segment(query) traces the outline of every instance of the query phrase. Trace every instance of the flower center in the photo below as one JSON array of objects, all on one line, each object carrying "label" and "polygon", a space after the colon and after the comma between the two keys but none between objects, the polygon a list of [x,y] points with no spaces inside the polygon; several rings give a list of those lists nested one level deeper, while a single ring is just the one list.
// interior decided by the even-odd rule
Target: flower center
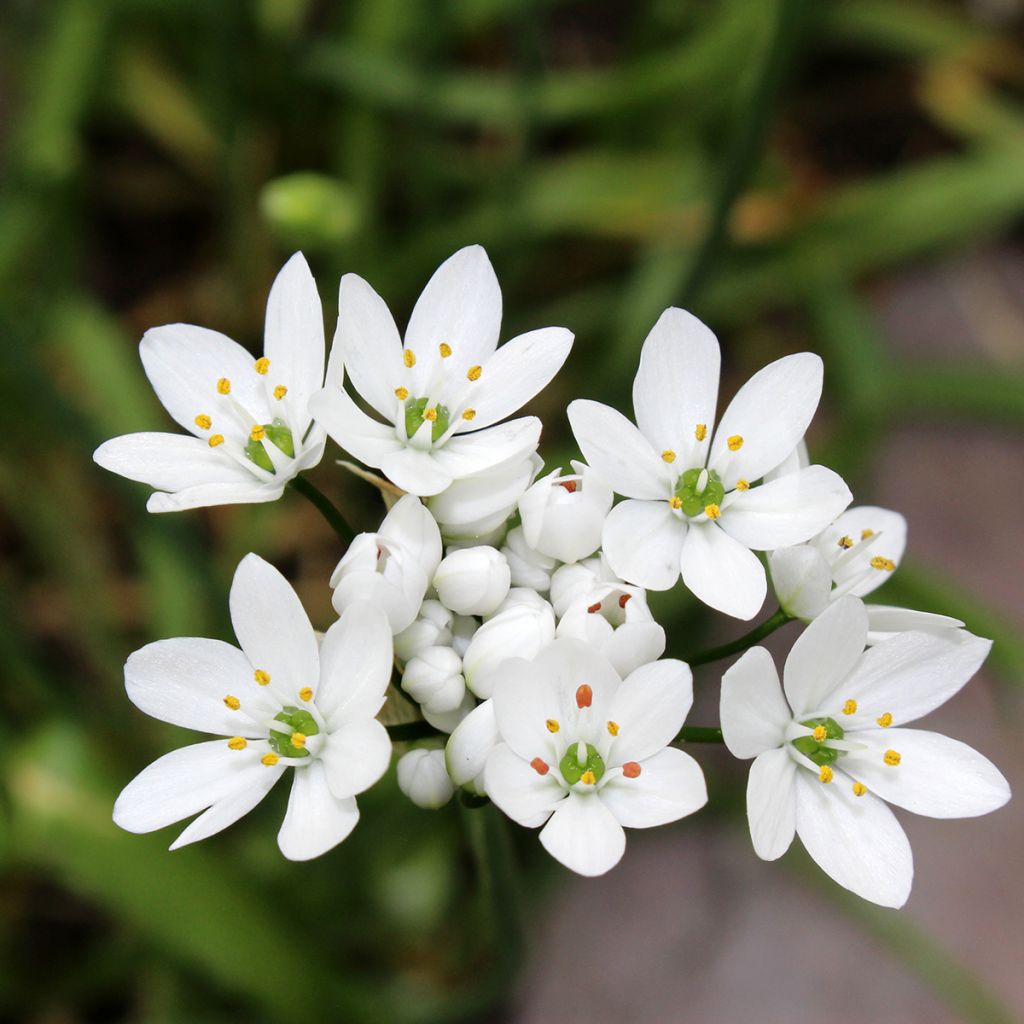
[{"label": "flower center", "polygon": [[274,721],[282,723],[286,728],[279,731],[273,728],[269,730],[268,738],[272,750],[281,756],[291,758],[303,758],[309,756],[309,752],[305,747],[307,738],[318,734],[320,730],[313,716],[309,711],[292,706],[286,706],[275,716]]},{"label": "flower center", "polygon": [[684,472],[680,478],[674,494],[673,507],[679,509],[688,517],[695,517],[704,513],[708,507],[719,508],[725,495],[725,489],[717,472],[703,468],[694,468]]},{"label": "flower center", "polygon": [[580,741],[575,744],[571,745],[559,764],[559,769],[565,782],[570,786],[582,781],[585,785],[595,785],[601,778],[605,772],[605,765],[603,759],[595,747],[591,744]]},{"label": "flower center", "polygon": [[447,407],[439,403],[433,406],[428,406],[428,398],[423,397],[410,399],[405,407],[405,425],[407,437],[412,438],[424,421],[431,421],[431,438],[435,443],[443,436],[449,427],[450,419],[450,414]]},{"label": "flower center", "polygon": [[818,766],[828,766],[833,764],[843,751],[827,746],[828,741],[833,739],[842,740],[845,734],[843,729],[833,718],[813,718],[800,723],[813,730],[813,734],[796,737],[791,741],[794,748]]},{"label": "flower center", "polygon": [[281,419],[275,418],[271,424],[258,424],[253,427],[244,450],[246,457],[257,466],[271,473],[275,473],[274,465],[262,442],[267,441],[272,443],[289,458],[294,458],[295,454],[292,432]]}]

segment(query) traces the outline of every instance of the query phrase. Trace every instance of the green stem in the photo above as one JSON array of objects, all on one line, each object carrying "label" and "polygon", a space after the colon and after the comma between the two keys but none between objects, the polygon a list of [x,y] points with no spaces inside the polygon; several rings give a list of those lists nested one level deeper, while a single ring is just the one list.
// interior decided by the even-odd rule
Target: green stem
[{"label": "green stem", "polygon": [[386,726],[389,736],[393,741],[402,742],[448,735],[434,727],[424,720],[408,722]]},{"label": "green stem", "polygon": [[726,644],[700,652],[683,659],[691,666],[701,665],[723,659],[746,650],[787,623],[793,621],[793,617],[780,608],[768,619],[744,635]]},{"label": "green stem", "polygon": [[337,534],[346,544],[350,543],[356,535],[335,505],[317,488],[305,477],[297,476],[289,483],[295,490],[306,498],[317,508]]},{"label": "green stem", "polygon": [[677,735],[674,742],[695,743],[720,743],[724,742],[721,728],[712,727],[684,726]]}]

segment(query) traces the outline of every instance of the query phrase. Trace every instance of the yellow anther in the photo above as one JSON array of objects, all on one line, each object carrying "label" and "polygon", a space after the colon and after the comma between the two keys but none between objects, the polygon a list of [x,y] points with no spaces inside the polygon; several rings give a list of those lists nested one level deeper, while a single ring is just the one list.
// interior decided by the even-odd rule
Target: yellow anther
[{"label": "yellow anther", "polygon": [[467,408],[462,414],[462,418],[467,421],[470,421],[474,419],[476,415],[476,410],[472,408]]},{"label": "yellow anther", "polygon": [[700,423],[695,426],[695,437],[698,442],[702,442],[707,437],[707,428],[706,424]]},{"label": "yellow anther", "polygon": [[593,771],[588,769],[580,777],[580,781],[586,785],[595,785],[597,780]]},{"label": "yellow anther", "polygon": [[854,544],[853,539],[849,535],[845,535],[838,540],[838,546],[844,549],[850,549]]},{"label": "yellow anther", "polygon": [[616,722],[609,720],[607,723],[607,729],[610,735],[614,736],[613,737],[618,735],[620,730],[620,726]]},{"label": "yellow anther", "polygon": [[819,771],[819,781],[826,784],[832,782],[834,775],[832,768],[827,765],[823,765]]},{"label": "yellow anther", "polygon": [[279,401],[283,399],[288,392],[288,388],[283,385],[276,385],[273,391],[274,398]]},{"label": "yellow anther", "polygon": [[547,719],[545,724],[547,729],[550,733],[557,733],[560,729],[560,725],[558,721],[554,719]]},{"label": "yellow anther", "polygon": [[867,788],[861,781],[855,781],[852,786],[852,790],[855,796],[862,797],[867,792]]},{"label": "yellow anther", "polygon": [[900,753],[892,749],[890,749],[885,752],[883,760],[886,765],[891,766],[898,766],[901,761],[901,757]]},{"label": "yellow anther", "polygon": [[737,451],[743,447],[744,439],[741,435],[735,434],[737,435],[731,435],[727,440],[727,446],[730,451]]},{"label": "yellow anther", "polygon": [[304,701],[308,701],[312,699],[313,695],[313,689],[310,687],[304,687],[299,691],[299,695],[300,699]]},{"label": "yellow anther", "polygon": [[403,354],[403,359],[404,365],[408,368],[412,368],[416,362],[416,357],[414,353],[411,349],[406,349]]},{"label": "yellow anther", "polygon": [[681,509],[683,504],[682,499],[678,496],[673,496],[668,502],[671,508],[675,510]]},{"label": "yellow anther", "polygon": [[223,704],[231,710],[236,711],[240,709],[241,703],[237,697],[229,694],[223,698]]},{"label": "yellow anther", "polygon": [[250,439],[255,442],[259,442],[265,439],[266,433],[265,428],[259,424],[254,424],[250,431]]},{"label": "yellow anther", "polygon": [[214,434],[208,438],[208,445],[212,448],[216,447],[224,443],[225,437],[221,434]]},{"label": "yellow anther", "polygon": [[852,715],[856,713],[858,708],[857,700],[852,699],[847,699],[841,711],[845,715]]},{"label": "yellow anther", "polygon": [[748,481],[741,478],[736,481],[736,490],[741,491],[748,491],[750,486]]},{"label": "yellow anther", "polygon": [[871,559],[870,564],[874,569],[890,572],[894,571],[896,567],[895,562],[882,556],[876,556]]},{"label": "yellow anther", "polygon": [[257,373],[261,375],[266,375],[269,369],[270,361],[268,357],[261,357],[255,361],[254,367]]},{"label": "yellow anther", "polygon": [[254,673],[254,678],[257,684],[261,686],[265,686],[269,684],[271,680],[269,673],[261,669],[256,669]]},{"label": "yellow anther", "polygon": [[231,381],[227,378],[221,378],[217,381],[216,388],[219,394],[225,395],[229,394],[231,390]]},{"label": "yellow anther", "polygon": [[890,727],[893,721],[893,717],[891,713],[887,712],[875,720],[880,727],[886,728]]},{"label": "yellow anther", "polygon": [[704,511],[709,520],[716,520],[720,517],[721,513],[719,505],[713,503],[706,505]]},{"label": "yellow anther", "polygon": [[212,420],[210,416],[205,414],[196,415],[194,422],[200,429],[209,430],[212,425]]},{"label": "yellow anther", "polygon": [[475,381],[479,379],[482,373],[482,367],[479,365],[473,365],[467,372],[467,379],[471,381]]},{"label": "yellow anther", "polygon": [[432,422],[436,421],[438,416],[436,408],[431,407],[424,410],[423,415],[423,419]]},{"label": "yellow anther", "polygon": [[400,401],[404,401],[408,398],[409,392],[407,388],[401,386],[395,389],[394,393]]},{"label": "yellow anther", "polygon": [[290,740],[292,746],[297,749],[304,749],[307,741],[307,735],[297,731],[291,735]]},{"label": "yellow anther", "polygon": [[663,461],[669,464],[673,463],[676,458],[676,454],[673,450],[667,449],[660,454]]},{"label": "yellow anther", "polygon": [[827,731],[824,725],[819,725],[815,727],[812,734],[815,741],[822,744],[827,738]]},{"label": "yellow anther", "polygon": [[236,751],[245,749],[247,746],[247,740],[240,736],[236,736],[230,739],[229,739],[227,744],[230,749]]},{"label": "yellow anther", "polygon": [[439,347],[439,351],[442,358],[449,358],[452,354],[452,349],[450,345],[446,343],[440,343]]},{"label": "yellow anther", "polygon": [[270,752],[261,757],[261,762],[264,766],[271,767],[276,765],[279,761],[279,757],[276,753]]},{"label": "yellow anther", "polygon": [[866,528],[861,531],[861,539],[866,540],[874,536],[876,532],[869,528]]}]

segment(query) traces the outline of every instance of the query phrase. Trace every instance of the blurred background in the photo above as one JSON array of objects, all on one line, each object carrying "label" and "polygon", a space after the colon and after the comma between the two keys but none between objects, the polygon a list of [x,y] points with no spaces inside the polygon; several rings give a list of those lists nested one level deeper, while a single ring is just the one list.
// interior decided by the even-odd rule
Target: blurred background
[{"label": "blurred background", "polygon": [[[460,245],[484,243],[505,289],[504,337],[550,323],[572,327],[578,342],[564,372],[537,401],[549,466],[574,454],[563,410],[572,397],[594,397],[625,408],[642,338],[666,305],[688,306],[719,332],[725,355],[723,396],[772,358],[810,348],[826,358],[826,395],[809,440],[814,457],[844,473],[859,501],[900,509],[910,519],[910,552],[879,600],[953,614],[997,643],[985,670],[932,724],[980,748],[1023,790],[1024,566],[1024,14],[1020,0],[843,0],[646,0],[628,5],[596,0],[254,0],[8,0],[0,6],[0,329],[3,389],[0,476],[0,723],[0,1021],[131,1021],[560,1022],[1004,1021],[1023,1020],[1024,823],[1014,805],[980,821],[938,822],[902,815],[915,847],[918,881],[904,913],[885,912],[846,896],[795,850],[772,866],[753,856],[742,809],[746,768],[718,748],[696,747],[713,799],[702,814],[651,834],[632,832],[623,865],[597,882],[577,879],[544,857],[534,834],[506,829],[491,808],[421,812],[398,795],[392,776],[361,800],[363,823],[339,850],[307,866],[284,862],[274,844],[286,787],[224,835],[169,855],[174,830],[140,838],[118,832],[109,819],[115,793],[148,762],[187,737],[138,713],[123,695],[122,662],[144,642],[182,634],[231,638],[225,598],[236,561],[255,549],[294,580],[317,626],[332,621],[327,577],[342,552],[331,530],[301,499],[156,517],[144,512],[145,491],[92,465],[93,447],[117,433],[169,427],[141,369],[136,345],[146,327],[181,320],[216,328],[258,351],[268,284],[289,253],[301,247],[316,272],[331,332],[339,274],[353,269],[371,281],[403,321],[432,269]],[[744,632],[675,593],[655,603],[677,655]],[[380,517],[374,490],[327,460],[312,475],[361,529]],[[720,664],[699,670],[693,724],[715,724]],[[793,627],[773,638],[784,653]]]}]

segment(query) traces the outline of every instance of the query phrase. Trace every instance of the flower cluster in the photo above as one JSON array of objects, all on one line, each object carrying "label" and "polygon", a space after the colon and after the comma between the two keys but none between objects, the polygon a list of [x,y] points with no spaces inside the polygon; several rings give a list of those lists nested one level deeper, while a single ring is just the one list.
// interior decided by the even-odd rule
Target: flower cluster
[{"label": "flower cluster", "polygon": [[[140,349],[146,372],[167,410],[190,434],[134,434],[109,440],[95,452],[98,464],[153,487],[151,511],[276,500],[291,482],[323,507],[327,500],[301,474],[321,461],[328,437],[364,467],[357,476],[375,483],[388,510],[375,530],[350,537],[329,582],[337,621],[319,635],[287,580],[254,553],[241,560],[229,596],[237,645],[200,638],[158,640],[129,657],[125,671],[127,695],[142,711],[165,721],[220,737],[169,753],[142,771],[119,795],[113,819],[128,831],[146,832],[195,816],[172,846],[208,837],[245,815],[290,767],[294,778],[278,845],[291,860],[316,857],[343,840],[359,820],[356,797],[388,772],[394,742],[407,746],[397,764],[397,785],[420,808],[440,808],[461,789],[469,802],[485,797],[521,826],[538,829],[545,850],[580,875],[608,872],[624,854],[626,828],[646,828],[688,817],[708,800],[702,767],[681,745],[720,740],[736,758],[751,759],[746,802],[754,850],[767,861],[783,855],[796,834],[817,863],[840,884],[881,905],[901,906],[909,896],[913,867],[908,842],[888,804],[937,818],[983,815],[1010,798],[1006,782],[991,762],[960,742],[906,726],[951,698],[981,666],[991,645],[949,617],[862,602],[899,566],[907,527],[898,513],[875,507],[850,508],[851,492],[835,471],[810,463],[803,439],[820,400],[824,367],[816,354],[794,354],[770,363],[743,385],[718,417],[720,348],[710,329],[682,309],[666,309],[645,340],[633,389],[633,419],[589,399],[571,402],[567,415],[584,460],[544,472],[537,417],[509,418],[553,380],[574,341],[563,327],[536,329],[499,345],[502,295],[487,255],[475,245],[455,253],[435,272],[415,305],[403,338],[381,296],[354,273],[340,280],[338,323],[326,368],[323,317],[315,283],[301,254],[288,261],[269,294],[264,355],[254,359],[237,343],[206,329],[178,324],[147,331]],[[694,691],[690,666],[666,654],[666,631],[651,613],[646,594],[682,585],[701,603],[745,621],[762,609],[770,581],[781,610],[728,652],[745,651],[721,679],[720,728],[685,726]],[[781,684],[771,655],[752,639],[794,618],[806,624],[788,655]]]}]

